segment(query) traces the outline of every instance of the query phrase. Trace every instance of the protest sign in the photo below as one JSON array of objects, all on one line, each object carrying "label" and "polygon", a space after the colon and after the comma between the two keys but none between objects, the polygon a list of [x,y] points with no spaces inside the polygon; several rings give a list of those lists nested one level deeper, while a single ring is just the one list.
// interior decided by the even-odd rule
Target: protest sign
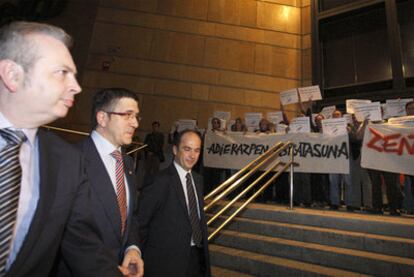
[{"label": "protest sign", "polygon": [[380,102],[372,102],[374,103],[370,103],[354,105],[353,109],[357,120],[361,122],[365,120],[367,118],[371,121],[378,121],[382,120],[382,118]]},{"label": "protest sign", "polygon": [[230,122],[231,116],[231,112],[225,111],[214,111],[214,112],[213,116],[218,118],[221,119],[222,119],[228,122],[229,120]]},{"label": "protest sign", "polygon": [[406,114],[406,108],[405,110],[406,103],[407,103],[413,100],[412,98],[407,98],[409,99],[390,99],[386,100],[386,118],[393,117],[405,116]]},{"label": "protest sign", "polygon": [[282,121],[283,121],[283,115],[281,111],[277,111],[279,112],[268,112],[267,115],[267,119],[272,123],[276,125],[277,124]]},{"label": "protest sign", "polygon": [[189,129],[194,130],[196,128],[197,124],[196,120],[190,119],[179,119],[177,123],[178,126],[177,131],[180,132],[184,130]]},{"label": "protest sign", "polygon": [[258,128],[259,123],[262,118],[262,113],[245,113],[245,121],[246,127],[251,128]]},{"label": "protest sign", "polygon": [[332,106],[328,106],[323,108],[320,113],[324,116],[325,119],[329,119],[332,118],[332,115],[335,110],[336,110],[336,106],[334,105]]},{"label": "protest sign", "polygon": [[355,99],[347,99],[346,102],[346,112],[350,114],[354,114],[354,107],[355,105],[366,104],[371,103],[371,100]]},{"label": "protest sign", "polygon": [[311,100],[315,101],[316,100],[321,100],[322,98],[320,90],[318,85],[314,86],[311,86],[299,88],[298,89],[299,94],[302,102],[306,102]]},{"label": "protest sign", "polygon": [[341,117],[343,118],[336,118],[326,119],[322,120],[322,126],[323,134],[325,134],[331,136],[345,135],[348,133],[347,130],[347,122],[346,118]]},{"label": "protest sign", "polygon": [[280,92],[280,101],[282,105],[294,104],[299,102],[298,94],[297,93],[297,89],[295,88],[296,89],[292,89]]},{"label": "protest sign", "polygon": [[[294,170],[298,172],[323,173],[336,173],[349,174],[349,156],[348,135],[332,137],[317,133],[283,134],[263,134],[259,135],[255,134],[227,133],[228,134],[208,132],[205,137],[204,146],[204,165],[208,167],[239,169],[268,150],[271,146],[280,141],[285,142],[290,141],[294,143],[294,161],[300,165]],[[289,162],[289,152],[287,150],[280,153],[280,159],[284,162]]]},{"label": "protest sign", "polygon": [[309,117],[296,117],[298,118],[294,118],[290,123],[289,128],[289,133],[307,133],[311,132],[310,126],[310,122]]},{"label": "protest sign", "polygon": [[414,129],[410,126],[405,126],[402,124],[395,125],[391,124],[369,124],[365,131],[361,156],[361,167],[403,174],[413,175],[414,169]]}]

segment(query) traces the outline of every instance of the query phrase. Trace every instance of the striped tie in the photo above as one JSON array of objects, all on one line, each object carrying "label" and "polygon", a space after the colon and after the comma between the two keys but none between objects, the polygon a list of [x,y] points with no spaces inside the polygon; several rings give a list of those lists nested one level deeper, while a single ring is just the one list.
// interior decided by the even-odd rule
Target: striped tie
[{"label": "striped tie", "polygon": [[20,164],[19,155],[20,146],[26,138],[23,132],[7,129],[1,129],[0,134],[7,143],[7,144],[0,152],[0,276],[3,276],[5,269],[7,259],[9,254],[14,226],[16,221],[18,204],[20,191],[20,187],[22,172]]},{"label": "striped tie", "polygon": [[126,194],[126,190],[124,178],[124,166],[123,162],[122,155],[118,150],[113,151],[110,155],[116,159],[116,183],[117,195],[118,205],[120,210],[121,220],[121,235],[124,233],[126,221],[127,213]]},{"label": "striped tie", "polygon": [[188,205],[190,220],[192,228],[192,236],[193,240],[196,245],[196,246],[201,247],[202,237],[200,222],[198,214],[198,210],[197,206],[195,190],[194,191],[193,185],[192,178],[190,173],[186,173],[186,182],[188,201]]}]

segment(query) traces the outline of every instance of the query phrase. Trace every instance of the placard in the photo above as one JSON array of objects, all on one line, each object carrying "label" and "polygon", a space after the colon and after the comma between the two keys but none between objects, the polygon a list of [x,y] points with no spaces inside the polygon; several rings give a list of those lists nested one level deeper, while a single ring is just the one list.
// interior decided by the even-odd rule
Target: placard
[{"label": "placard", "polygon": [[289,133],[310,133],[311,131],[310,126],[310,122],[309,117],[296,117],[298,118],[294,118],[290,123],[289,128]]},{"label": "placard", "polygon": [[280,111],[276,111],[278,112],[268,112],[267,114],[267,118],[271,123],[276,124],[274,125],[281,123],[279,122],[283,121],[283,113]]},{"label": "placard", "polygon": [[298,94],[296,88],[294,89],[292,89],[280,92],[280,101],[282,105],[294,104],[299,102]]},{"label": "placard", "polygon": [[197,125],[197,124],[196,120],[190,119],[179,119],[177,123],[178,125],[177,131],[180,132],[187,129],[195,130]]},{"label": "placard", "polygon": [[365,118],[367,118],[371,121],[378,121],[382,120],[382,118],[380,102],[375,102],[371,103],[354,105],[353,108],[356,118],[360,122],[365,120]]},{"label": "placard", "polygon": [[[262,113],[245,113],[245,121],[246,127],[251,128],[257,128],[259,127],[259,123],[262,118]],[[251,130],[250,128],[249,131]]]},{"label": "placard", "polygon": [[332,115],[335,110],[336,110],[336,106],[334,105],[330,106],[327,106],[322,109],[320,113],[324,116],[325,119],[329,119],[332,118]]},{"label": "placard", "polygon": [[336,118],[326,119],[322,120],[322,126],[323,134],[325,134],[331,136],[345,135],[348,133],[347,130],[347,122],[346,118],[341,117],[343,118]]},{"label": "placard", "polygon": [[231,119],[231,112],[227,111],[214,111],[213,116],[223,120],[228,121]]},{"label": "placard", "polygon": [[347,99],[346,102],[346,112],[350,114],[354,114],[354,107],[355,105],[366,104],[371,103],[371,100],[357,99]]},{"label": "placard", "polygon": [[298,88],[298,93],[299,91],[300,97],[302,102],[306,102],[311,100],[313,101],[317,100],[321,100],[322,98],[319,86],[317,85],[315,86],[310,86],[306,87]]},{"label": "placard", "polygon": [[406,108],[405,110],[406,103],[413,101],[413,98],[409,98],[407,99],[390,99],[386,100],[386,113],[387,117],[385,118],[393,117],[406,116]]}]

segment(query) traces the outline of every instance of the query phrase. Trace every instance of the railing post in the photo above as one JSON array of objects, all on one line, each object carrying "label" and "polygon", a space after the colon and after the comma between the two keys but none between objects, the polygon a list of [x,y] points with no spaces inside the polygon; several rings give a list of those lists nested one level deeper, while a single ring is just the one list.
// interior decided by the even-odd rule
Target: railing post
[{"label": "railing post", "polygon": [[290,203],[289,209],[292,210],[293,210],[293,175],[293,171],[294,163],[293,165],[294,159],[294,154],[293,156],[294,150],[294,144],[291,144],[290,149],[290,163],[291,161],[290,168]]}]

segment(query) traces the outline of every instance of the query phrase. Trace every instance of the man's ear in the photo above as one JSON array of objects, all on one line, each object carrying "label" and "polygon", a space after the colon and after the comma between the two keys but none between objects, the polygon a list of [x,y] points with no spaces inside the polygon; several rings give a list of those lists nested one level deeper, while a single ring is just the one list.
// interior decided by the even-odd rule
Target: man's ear
[{"label": "man's ear", "polygon": [[0,77],[5,87],[11,92],[16,92],[24,77],[24,72],[22,67],[16,63],[10,60],[1,60],[0,63]]},{"label": "man's ear", "polygon": [[107,121],[107,114],[103,111],[98,111],[96,115],[96,120],[99,126],[102,127],[106,127]]},{"label": "man's ear", "polygon": [[174,156],[176,156],[178,152],[178,149],[176,145],[174,145],[173,148],[173,152]]}]

